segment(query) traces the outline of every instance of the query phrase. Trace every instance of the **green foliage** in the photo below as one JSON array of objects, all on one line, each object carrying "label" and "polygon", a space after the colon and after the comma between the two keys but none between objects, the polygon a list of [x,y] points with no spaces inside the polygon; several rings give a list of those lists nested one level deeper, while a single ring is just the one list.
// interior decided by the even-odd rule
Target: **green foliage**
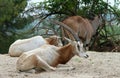
[{"label": "green foliage", "polygon": [[15,23],[12,23],[12,27],[13,26],[18,29],[21,29],[25,27],[25,25],[29,24],[33,21],[33,17],[31,16],[27,16],[29,17],[19,17],[15,18]]},{"label": "green foliage", "polygon": [[120,27],[118,26],[113,26],[115,25],[111,26],[105,26],[100,32],[100,34],[104,42],[107,40],[105,39],[113,41],[114,43],[119,40],[120,40],[120,34],[119,30],[120,32]]},{"label": "green foliage", "polygon": [[94,14],[98,14],[106,12],[106,9],[108,9],[108,5],[110,5],[102,0],[95,0],[97,1],[93,0],[45,0],[44,2],[40,2],[39,6],[40,6],[46,10],[48,14],[61,14],[59,15],[63,14],[68,16],[77,15],[85,16],[85,18],[87,14],[88,16],[88,12],[93,12]]},{"label": "green foliage", "polygon": [[107,25],[105,26],[101,29],[99,34],[97,34],[99,35],[94,38],[95,42],[93,45],[92,43],[91,50],[101,51],[105,52],[106,51],[115,51],[119,52],[120,50],[119,51],[120,41],[120,34],[119,30],[120,32],[120,27],[118,26],[113,26],[115,25],[111,26]]},{"label": "green foliage", "polygon": [[18,13],[21,13],[23,11],[27,4],[27,1],[25,0],[0,0],[0,26],[2,26],[8,23],[11,23],[14,19],[15,18],[20,14]]},{"label": "green foliage", "polygon": [[75,15],[77,10],[78,5],[78,1],[76,0],[49,0],[44,2],[43,2],[45,6],[44,8],[45,8],[48,12],[53,13],[51,12],[56,13],[69,15]]},{"label": "green foliage", "polygon": [[7,53],[10,45],[11,44],[14,42],[15,38],[14,36],[8,36],[10,37],[6,36],[2,36],[4,35],[1,33],[0,34],[0,53]]},{"label": "green foliage", "polygon": [[[42,24],[42,27],[46,27],[58,31],[56,27],[49,23],[47,19],[47,21],[42,21],[48,17],[58,20],[62,20],[67,17],[75,15],[79,15],[84,17],[89,18],[91,17],[90,13],[97,14],[102,14],[104,19],[108,14],[114,15],[114,18],[109,21],[110,22],[116,21],[115,22],[114,27],[111,25],[104,24],[104,26],[97,36],[97,40],[94,42],[98,44],[93,46],[97,46],[99,47],[102,43],[111,41],[112,40],[117,40],[119,41],[118,37],[114,35],[118,34],[120,33],[116,33],[116,31],[118,32],[120,31],[118,26],[120,22],[119,20],[120,16],[120,10],[117,6],[119,5],[119,0],[115,0],[117,4],[113,7],[103,0],[45,0],[42,2],[37,3],[37,6],[35,3],[31,5],[31,8],[25,11],[24,10],[25,8],[27,4],[27,0],[0,0],[0,43],[1,41],[0,48],[0,52],[4,53],[8,52],[9,45],[17,39],[25,37],[27,38],[28,37],[35,35],[38,30],[37,30],[34,28],[29,30],[20,30],[21,32],[17,31],[16,33],[16,29],[20,29],[27,25],[29,25],[32,20],[33,22],[33,17],[37,19],[37,20],[41,20],[35,25],[34,23],[34,26],[38,27],[39,30]],[[7,32],[13,33],[11,34],[13,35],[8,35]],[[30,15],[34,12],[35,15]],[[24,17],[25,14],[28,17]],[[24,12],[24,14],[23,15],[23,10]],[[108,20],[103,20],[106,21]],[[32,26],[27,26],[30,27]],[[25,31],[23,32],[21,31]],[[38,32],[37,34],[39,34]],[[40,33],[41,35],[41,32]],[[4,45],[1,45],[2,44]]]},{"label": "green foliage", "polygon": [[[103,0],[63,0],[65,1],[61,0],[46,0],[44,1],[39,3],[39,7],[35,8],[43,11],[39,14],[41,19],[43,17],[45,18],[52,15],[55,15],[51,17],[58,20],[62,20],[66,17],[72,16],[75,15],[79,15],[87,18],[91,18],[92,15],[91,14],[101,15],[103,20],[104,26],[102,29],[98,30],[98,34],[96,39],[94,37],[93,41],[93,43],[95,39],[95,44],[93,44],[93,47],[96,46],[98,47],[101,46],[101,45],[104,41],[105,43],[111,41],[113,43],[118,43],[115,41],[119,41],[119,39],[117,39],[114,33],[117,31],[119,32],[120,31],[114,28],[116,28],[117,27],[120,28],[117,25],[119,25],[120,19],[119,21],[120,15],[120,10],[117,6],[120,4],[118,0],[117,1],[115,0],[116,2],[115,6],[113,7],[107,2],[106,2]],[[114,24],[116,27],[114,26],[113,28],[113,25],[108,25],[110,27],[106,27],[107,25],[107,21],[110,22],[114,22]],[[108,21],[107,17],[109,17],[108,15],[109,15],[111,16]],[[117,34],[120,35],[119,33]],[[103,19],[104,18],[106,19]]]},{"label": "green foliage", "polygon": [[7,53],[9,48],[9,45],[15,41],[15,40],[19,38],[18,35],[16,38],[16,28],[23,28],[23,26],[32,20],[31,17],[24,17],[22,16],[22,12],[23,12],[27,4],[27,0],[0,0],[0,53]]}]

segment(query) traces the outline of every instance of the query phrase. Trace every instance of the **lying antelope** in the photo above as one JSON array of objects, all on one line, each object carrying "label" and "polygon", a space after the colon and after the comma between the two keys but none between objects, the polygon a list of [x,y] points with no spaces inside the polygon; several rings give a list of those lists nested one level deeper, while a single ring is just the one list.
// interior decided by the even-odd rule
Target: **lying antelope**
[{"label": "lying antelope", "polygon": [[[92,36],[96,34],[96,31],[98,28],[102,23],[102,21],[100,17],[99,16],[95,16],[93,20],[89,20],[80,16],[72,16],[68,18],[63,21],[63,23],[70,27],[74,32],[75,30],[75,33],[79,35],[79,38],[81,38],[84,44],[84,46],[88,45],[90,43]],[[66,30],[62,29],[62,32],[63,36],[68,38],[74,40],[74,36],[73,38],[72,35]]]},{"label": "lying antelope", "polygon": [[70,41],[70,43],[64,46],[60,47],[59,47],[52,45],[46,44],[42,46],[39,48],[26,52],[21,55],[17,61],[17,70],[22,71],[26,71],[34,68],[37,69],[41,70],[42,69],[48,71],[52,70],[56,70],[55,66],[56,68],[58,64],[65,64],[75,55],[81,56],[87,58],[88,56],[84,51],[82,46],[83,45],[78,42],[74,41]]},{"label": "lying antelope", "polygon": [[62,44],[58,36],[50,36],[50,37],[45,39],[41,36],[35,36],[31,38],[18,40],[16,41],[12,44],[11,45],[9,49],[9,55],[12,56],[16,57],[20,56],[23,52],[29,51],[40,47],[41,46],[45,44],[48,44],[58,46],[62,46]]},{"label": "lying antelope", "polygon": [[24,71],[29,70],[34,68],[37,69],[41,70],[42,69],[48,71],[52,70],[56,70],[58,68],[56,68],[58,64],[65,64],[75,55],[81,56],[87,58],[88,56],[85,52],[84,47],[83,49],[83,44],[79,38],[70,28],[65,26],[66,25],[60,25],[62,26],[66,29],[72,34],[75,39],[75,41],[71,40],[69,40],[69,44],[68,44],[64,46],[59,47],[57,46],[46,44],[45,44],[39,48],[26,52],[21,55],[17,61],[16,65],[17,70],[22,71]]}]

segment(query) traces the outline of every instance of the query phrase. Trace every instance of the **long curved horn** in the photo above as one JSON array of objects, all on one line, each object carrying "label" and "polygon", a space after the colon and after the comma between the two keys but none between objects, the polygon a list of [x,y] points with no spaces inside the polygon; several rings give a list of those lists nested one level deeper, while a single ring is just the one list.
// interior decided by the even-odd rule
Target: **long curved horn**
[{"label": "long curved horn", "polygon": [[61,26],[67,30],[72,34],[76,41],[81,41],[77,34],[69,27],[63,23],[55,20],[49,20],[52,22]]}]

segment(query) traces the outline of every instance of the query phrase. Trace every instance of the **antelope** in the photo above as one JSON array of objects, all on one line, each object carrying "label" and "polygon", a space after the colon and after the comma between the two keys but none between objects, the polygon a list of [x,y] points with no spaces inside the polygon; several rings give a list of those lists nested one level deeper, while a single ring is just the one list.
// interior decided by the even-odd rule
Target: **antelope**
[{"label": "antelope", "polygon": [[[98,28],[102,23],[102,21],[100,17],[99,16],[95,16],[93,20],[89,20],[80,16],[73,16],[69,17],[66,19],[62,21],[62,22],[72,29],[74,32],[75,30],[75,32],[79,37],[80,38],[81,38],[84,44],[84,46],[86,46],[90,43],[92,36],[96,34],[96,31]],[[63,38],[64,36],[73,40],[74,40],[74,37],[72,37],[71,33],[69,33],[66,29],[65,31],[62,27],[62,32]]]},{"label": "antelope", "polygon": [[8,52],[10,56],[14,57],[18,57],[24,52],[32,50],[37,48],[45,44],[48,44],[58,46],[62,46],[62,43],[59,38],[61,37],[55,36],[50,36],[49,38],[45,38],[45,39],[41,36],[34,36],[34,37],[26,39],[21,39],[17,40],[12,44],[10,45],[9,52]]},{"label": "antelope", "polygon": [[65,26],[64,24],[60,23],[62,27],[63,27],[69,31],[73,36],[75,40],[76,41],[68,39],[66,39],[70,42],[69,43],[63,46],[56,46],[48,44],[44,44],[44,45],[36,49],[29,51],[25,52],[21,55],[17,61],[16,65],[16,69],[19,71],[25,71],[30,70],[35,68],[35,69],[48,71],[52,71],[57,70],[57,65],[61,64],[65,64],[75,55],[86,58],[89,56],[86,53],[84,47],[83,49],[83,44],[79,38],[70,28]]}]

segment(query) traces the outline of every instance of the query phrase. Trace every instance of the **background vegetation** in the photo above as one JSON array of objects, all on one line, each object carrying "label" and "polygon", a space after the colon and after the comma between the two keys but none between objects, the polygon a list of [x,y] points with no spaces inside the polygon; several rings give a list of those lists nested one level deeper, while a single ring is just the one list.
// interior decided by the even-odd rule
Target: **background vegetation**
[{"label": "background vegetation", "polygon": [[16,40],[22,38],[27,38],[36,35],[42,35],[46,36],[47,33],[54,34],[60,35],[60,31],[58,26],[54,26],[49,20],[49,19],[53,19],[61,21],[67,17],[75,15],[79,15],[86,18],[91,19],[92,19],[91,14],[101,15],[103,20],[103,26],[97,30],[97,35],[92,39],[91,44],[90,50],[103,51],[120,51],[120,24],[119,26],[120,20],[120,10],[118,6],[120,3],[120,1],[118,0],[114,0],[114,6],[112,6],[108,3],[110,2],[104,2],[104,0],[45,0],[42,2],[29,4],[29,8],[28,5],[29,0],[0,0],[0,53],[7,53],[10,45],[12,43]]}]

